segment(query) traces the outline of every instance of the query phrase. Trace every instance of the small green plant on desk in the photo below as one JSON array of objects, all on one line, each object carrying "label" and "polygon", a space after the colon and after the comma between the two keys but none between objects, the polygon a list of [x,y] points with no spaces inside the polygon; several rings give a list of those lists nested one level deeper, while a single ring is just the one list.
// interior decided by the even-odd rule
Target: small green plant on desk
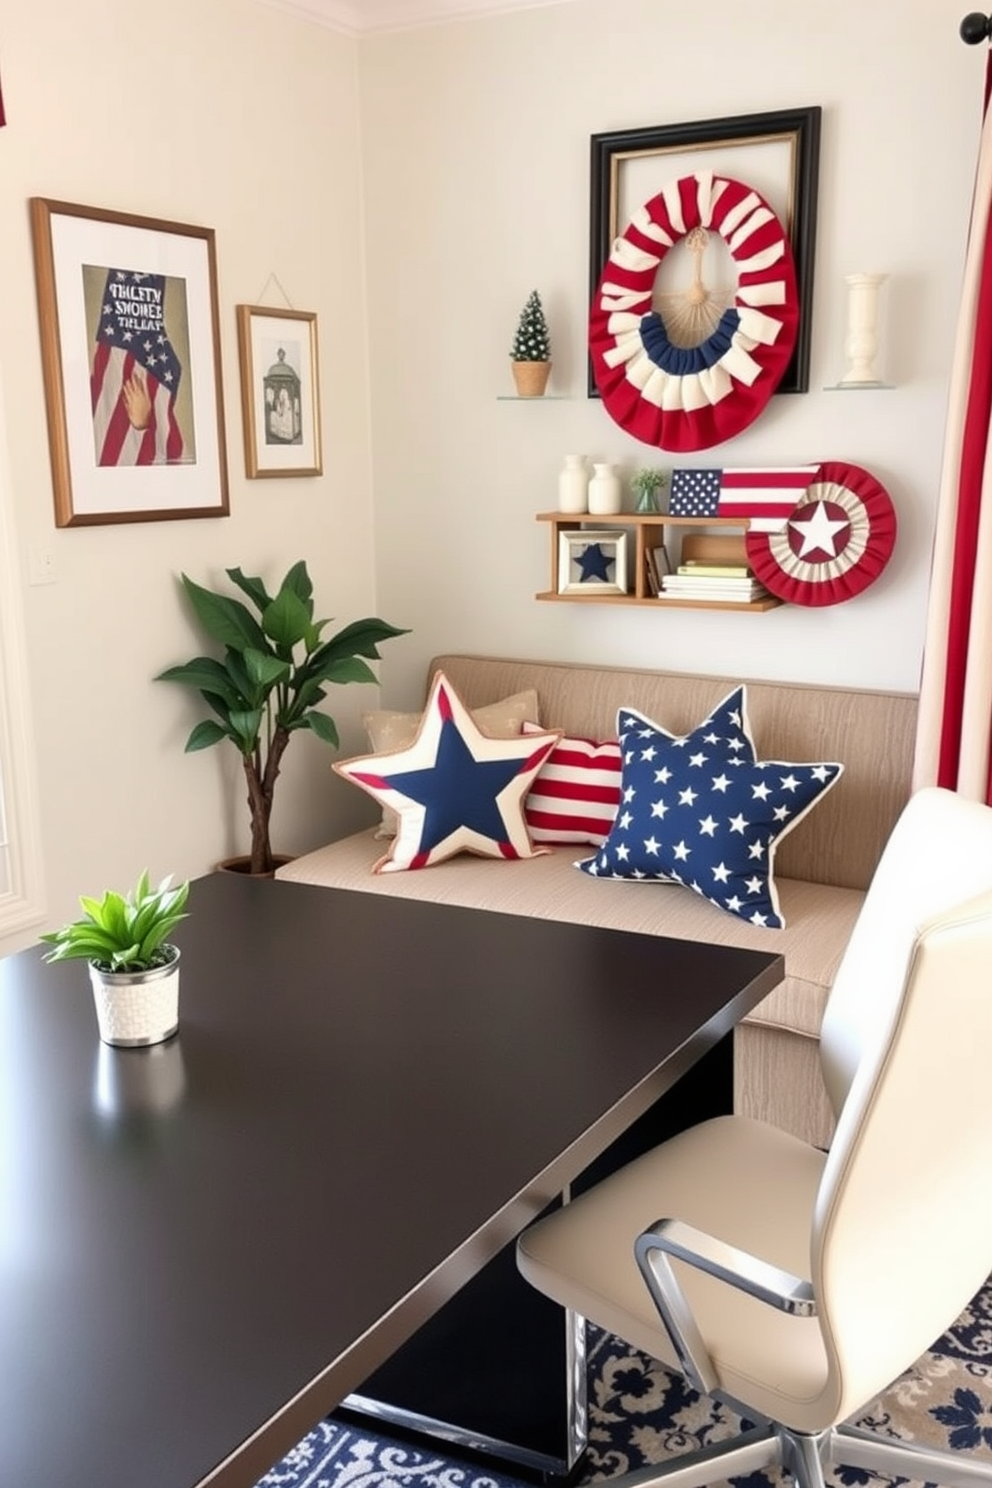
[{"label": "small green plant on desk", "polygon": [[70,959],[86,959],[102,971],[136,973],[167,965],[174,957],[174,948],[168,944],[168,936],[186,915],[185,908],[189,892],[189,881],[173,888],[171,874],[152,889],[146,870],[141,875],[135,888],[125,895],[108,889],[100,900],[81,895],[79,902],[84,912],[80,918],[40,937],[50,948],[44,955],[45,961],[54,962]]},{"label": "small green plant on desk", "polygon": [[108,889],[100,900],[81,895],[82,917],[40,937],[48,947],[44,957],[49,963],[72,959],[86,959],[101,1041],[127,1047],[155,1045],[169,1039],[178,1029],[180,949],[167,938],[186,915],[189,881],[173,887],[170,875],[153,888],[145,870],[134,889],[125,895]]}]

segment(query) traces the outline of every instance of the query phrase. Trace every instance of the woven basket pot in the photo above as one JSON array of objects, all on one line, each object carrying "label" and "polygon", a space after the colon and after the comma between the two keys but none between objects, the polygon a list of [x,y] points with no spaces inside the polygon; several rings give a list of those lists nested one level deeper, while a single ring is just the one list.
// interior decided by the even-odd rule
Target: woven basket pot
[{"label": "woven basket pot", "polygon": [[89,970],[97,1016],[100,1039],[106,1043],[127,1048],[160,1043],[172,1036],[178,1029],[179,969],[180,953],[177,947],[167,945],[162,948],[174,954],[166,965],[141,972],[105,972],[90,963]]},{"label": "woven basket pot", "polygon": [[518,395],[524,397],[537,397],[544,395],[551,369],[551,362],[525,361],[511,360],[511,366]]}]

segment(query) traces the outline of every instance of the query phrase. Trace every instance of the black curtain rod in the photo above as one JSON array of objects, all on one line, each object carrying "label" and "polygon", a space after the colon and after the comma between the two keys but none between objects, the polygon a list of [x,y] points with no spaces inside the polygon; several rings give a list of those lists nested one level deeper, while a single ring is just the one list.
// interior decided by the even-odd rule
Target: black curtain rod
[{"label": "black curtain rod", "polygon": [[992,39],[992,17],[976,12],[967,15],[960,24],[959,32],[963,41],[970,45],[976,45],[987,39]]}]

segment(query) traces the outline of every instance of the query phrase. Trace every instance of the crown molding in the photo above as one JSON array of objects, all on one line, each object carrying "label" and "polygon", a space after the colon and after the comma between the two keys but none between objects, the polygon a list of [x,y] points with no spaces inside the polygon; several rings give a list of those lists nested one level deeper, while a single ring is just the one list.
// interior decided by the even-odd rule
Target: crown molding
[{"label": "crown molding", "polygon": [[360,36],[377,32],[405,30],[466,17],[483,16],[568,3],[572,0],[257,0],[347,35]]}]

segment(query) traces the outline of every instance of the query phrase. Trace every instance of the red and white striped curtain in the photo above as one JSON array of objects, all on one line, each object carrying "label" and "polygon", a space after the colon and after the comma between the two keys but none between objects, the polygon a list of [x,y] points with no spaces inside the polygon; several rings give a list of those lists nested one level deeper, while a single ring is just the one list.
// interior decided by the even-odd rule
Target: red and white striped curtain
[{"label": "red and white striped curtain", "polygon": [[990,51],[986,81],[985,108],[950,389],[926,631],[913,787],[938,784],[992,805],[992,111],[988,108],[992,81],[992,55]]}]

